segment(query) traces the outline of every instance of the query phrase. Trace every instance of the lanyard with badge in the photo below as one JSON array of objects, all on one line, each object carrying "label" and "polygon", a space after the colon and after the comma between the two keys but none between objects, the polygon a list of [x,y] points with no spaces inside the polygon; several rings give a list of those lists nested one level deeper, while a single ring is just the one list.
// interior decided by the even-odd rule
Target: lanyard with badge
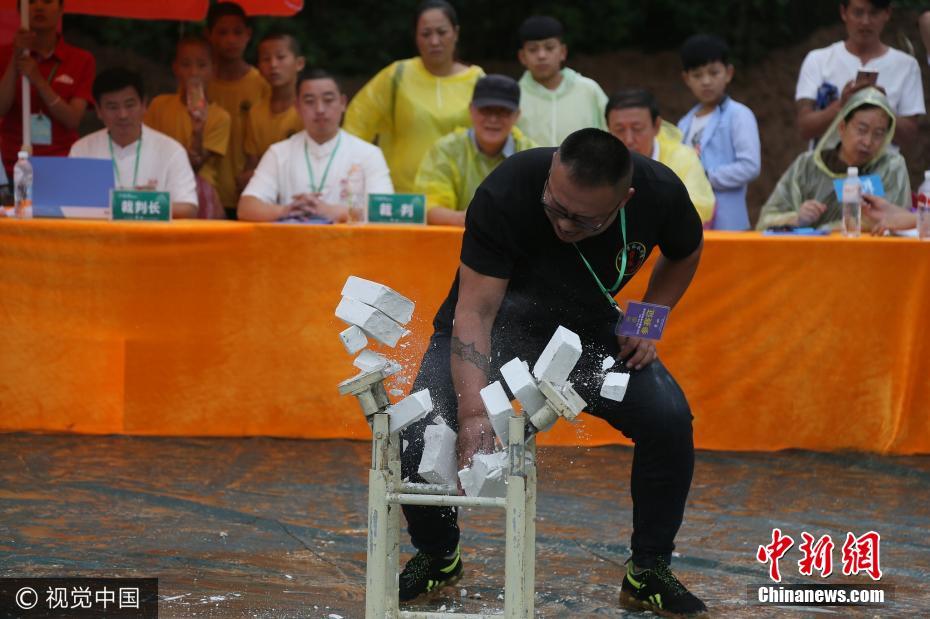
[{"label": "lanyard with badge", "polygon": [[[115,156],[112,139],[108,133],[108,142],[117,188],[124,188]],[[130,188],[135,189],[137,186],[139,168],[141,155],[142,135],[140,134],[137,144],[132,184]]]},{"label": "lanyard with badge", "polygon": [[609,290],[604,285],[576,244],[572,243],[581,259],[603,294],[612,308],[618,312],[619,316],[615,329],[615,334],[625,336],[656,340],[660,339],[670,310],[669,306],[630,301],[626,315],[611,294],[610,290],[619,289],[626,272],[627,260],[625,211],[621,209],[620,214],[622,246],[621,253],[621,264],[617,280]]},{"label": "lanyard with badge", "polygon": [[[52,144],[52,125],[50,117],[43,114],[41,110],[36,113],[30,115],[31,133],[31,140],[33,145],[48,145]],[[60,65],[60,62],[56,62],[47,78],[49,85],[53,84],[53,79]],[[58,99],[52,102],[57,103]]]},{"label": "lanyard with badge", "polygon": [[324,169],[323,175],[318,186],[315,183],[315,179],[308,152],[308,147],[305,140],[304,148],[305,160],[308,172],[311,193],[321,194],[332,164],[340,146],[342,134],[340,132],[336,143]]}]

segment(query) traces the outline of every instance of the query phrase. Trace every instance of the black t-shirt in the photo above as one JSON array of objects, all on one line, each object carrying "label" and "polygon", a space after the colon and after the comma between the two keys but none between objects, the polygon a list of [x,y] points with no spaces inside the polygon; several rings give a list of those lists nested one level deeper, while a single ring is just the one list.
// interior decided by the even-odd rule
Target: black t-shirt
[{"label": "black t-shirt", "polygon": [[[537,148],[512,155],[499,165],[481,184],[468,208],[460,261],[480,274],[509,280],[509,285],[495,323],[495,333],[503,331],[513,336],[548,339],[558,324],[583,333],[601,330],[605,322],[616,323],[617,316],[571,243],[562,242],[556,235],[542,205],[541,198],[555,148]],[[675,174],[664,165],[633,153],[633,198],[625,205],[627,265],[624,280],[610,293],[615,294],[640,268],[656,245],[666,257],[674,260],[689,256],[698,246],[702,238],[702,224],[684,186]],[[577,246],[608,290],[616,283],[620,271],[622,242],[620,216],[599,235],[580,240]],[[436,329],[450,329],[458,290],[457,277],[448,296],[436,317]]]}]

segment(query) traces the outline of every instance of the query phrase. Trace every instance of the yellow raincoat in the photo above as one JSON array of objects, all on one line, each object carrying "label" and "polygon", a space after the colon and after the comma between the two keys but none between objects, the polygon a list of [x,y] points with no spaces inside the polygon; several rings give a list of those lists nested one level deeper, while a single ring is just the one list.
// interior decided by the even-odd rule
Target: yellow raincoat
[{"label": "yellow raincoat", "polygon": [[678,176],[685,186],[702,222],[707,223],[712,219],[715,205],[715,195],[696,151],[691,147],[682,143],[682,133],[676,126],[663,120],[657,138],[659,149],[657,160],[671,169]]},{"label": "yellow raincoat", "polygon": [[397,193],[414,193],[416,173],[424,154],[438,139],[460,126],[471,126],[468,110],[476,81],[485,73],[479,66],[470,66],[465,71],[451,76],[437,77],[428,71],[419,57],[393,62],[377,74],[355,95],[347,109],[343,129],[373,143],[376,137],[388,164]]},{"label": "yellow raincoat", "polygon": [[458,211],[466,210],[479,185],[504,159],[514,153],[536,147],[518,128],[514,127],[501,153],[494,157],[489,157],[477,149],[472,130],[460,128],[438,140],[424,157],[416,177],[416,192],[426,194],[427,209],[439,206]]}]

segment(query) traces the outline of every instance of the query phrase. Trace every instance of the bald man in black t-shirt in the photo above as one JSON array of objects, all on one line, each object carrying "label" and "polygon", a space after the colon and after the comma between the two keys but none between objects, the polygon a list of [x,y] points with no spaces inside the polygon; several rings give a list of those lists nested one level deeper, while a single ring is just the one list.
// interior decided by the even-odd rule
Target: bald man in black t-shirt
[{"label": "bald man in black t-shirt", "polygon": [[[579,333],[585,352],[572,374],[575,388],[588,404],[587,412],[604,419],[635,442],[631,487],[634,506],[632,552],[620,593],[620,604],[627,608],[658,611],[675,616],[697,616],[707,608],[672,575],[669,565],[692,477],[694,456],[690,409],[682,391],[658,359],[653,341],[613,335],[620,314],[612,297],[632,278],[656,245],[661,251],[643,301],[674,307],[688,287],[697,268],[703,243],[702,223],[681,182],[666,166],[629,152],[620,140],[599,129],[584,129],[571,134],[558,149],[540,148],[513,155],[492,172],[478,189],[468,209],[459,270],[449,294],[434,319],[435,330],[413,389],[430,388],[435,413],[403,432],[407,446],[402,455],[403,476],[417,482],[425,427],[439,414],[458,434],[459,469],[467,465],[475,453],[494,450],[494,434],[478,391],[500,377],[499,367],[514,357],[535,361],[559,324]],[[400,578],[400,598],[405,601],[458,580],[463,571],[455,509],[403,506],[412,542],[419,552],[408,563]],[[620,403],[599,397],[600,360],[612,354],[632,372],[625,399]]]}]

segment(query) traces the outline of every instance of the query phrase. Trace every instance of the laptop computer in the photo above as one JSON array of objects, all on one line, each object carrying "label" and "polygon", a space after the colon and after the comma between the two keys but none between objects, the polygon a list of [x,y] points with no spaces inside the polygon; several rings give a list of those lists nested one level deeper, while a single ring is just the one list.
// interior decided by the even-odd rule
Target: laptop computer
[{"label": "laptop computer", "polygon": [[109,210],[110,191],[115,186],[112,160],[100,159],[57,157],[31,157],[34,174],[33,181],[33,216],[49,218],[109,219]]}]

